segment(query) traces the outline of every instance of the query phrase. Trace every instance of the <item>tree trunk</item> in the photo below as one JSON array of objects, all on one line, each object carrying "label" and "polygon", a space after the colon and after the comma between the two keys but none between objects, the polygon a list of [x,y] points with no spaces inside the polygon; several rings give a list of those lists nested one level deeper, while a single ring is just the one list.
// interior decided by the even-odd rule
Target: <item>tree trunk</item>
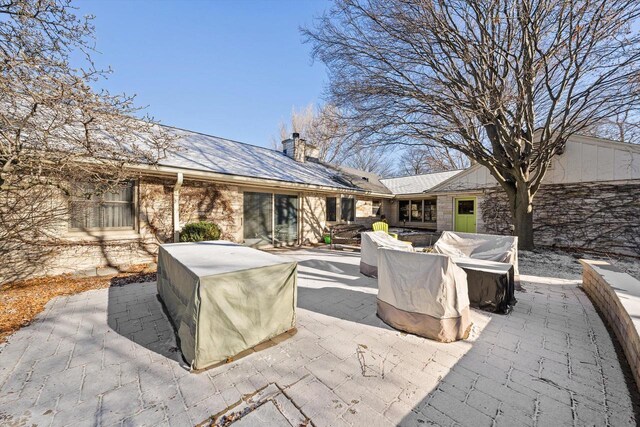
[{"label": "tree trunk", "polygon": [[523,190],[518,190],[515,195],[515,201],[512,214],[513,223],[515,228],[514,233],[518,238],[518,248],[522,250],[530,250],[534,248],[533,223],[533,208],[532,199],[529,194],[529,191]]}]

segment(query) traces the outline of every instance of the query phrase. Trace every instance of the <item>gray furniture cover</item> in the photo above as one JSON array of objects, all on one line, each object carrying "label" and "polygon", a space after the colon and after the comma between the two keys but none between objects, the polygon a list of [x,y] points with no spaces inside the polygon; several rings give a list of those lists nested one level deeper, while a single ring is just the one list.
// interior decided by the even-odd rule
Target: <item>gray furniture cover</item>
[{"label": "gray furniture cover", "polygon": [[433,247],[434,252],[455,257],[466,257],[483,260],[513,264],[515,276],[519,275],[518,268],[518,241],[516,236],[507,236],[444,231]]},{"label": "gray furniture cover", "polygon": [[381,247],[411,252],[415,250],[410,242],[403,242],[391,236],[387,233],[382,231],[361,232],[361,251],[360,272],[367,276],[374,277],[378,277],[378,271],[377,250]]},{"label": "gray furniture cover", "polygon": [[470,332],[469,301],[466,273],[451,260],[449,256],[416,252],[409,252],[381,248],[377,250],[378,258],[378,284],[377,313],[380,318],[394,328],[439,341],[450,342],[466,338]]},{"label": "gray furniture cover", "polygon": [[158,293],[176,329],[182,354],[193,370],[202,369],[223,361],[293,328],[295,324],[295,311],[297,292],[297,263],[277,256],[226,241],[210,241],[208,242],[167,244],[160,247],[158,258]]},{"label": "gray furniture cover", "polygon": [[452,258],[454,262],[466,272],[467,278],[470,305],[481,310],[504,314],[508,314],[516,303],[517,301],[514,294],[515,289],[514,268],[512,264],[481,260],[465,257],[461,258]]}]

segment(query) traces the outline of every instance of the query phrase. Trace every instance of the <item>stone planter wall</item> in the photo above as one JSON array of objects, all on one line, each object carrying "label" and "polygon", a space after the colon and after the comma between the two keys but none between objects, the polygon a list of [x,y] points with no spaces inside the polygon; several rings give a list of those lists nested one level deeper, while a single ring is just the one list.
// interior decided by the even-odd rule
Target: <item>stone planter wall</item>
[{"label": "stone planter wall", "polygon": [[600,261],[580,260],[583,267],[583,288],[604,316],[609,326],[614,332],[623,349],[634,376],[636,385],[640,391],[640,281],[612,266],[606,262]]}]

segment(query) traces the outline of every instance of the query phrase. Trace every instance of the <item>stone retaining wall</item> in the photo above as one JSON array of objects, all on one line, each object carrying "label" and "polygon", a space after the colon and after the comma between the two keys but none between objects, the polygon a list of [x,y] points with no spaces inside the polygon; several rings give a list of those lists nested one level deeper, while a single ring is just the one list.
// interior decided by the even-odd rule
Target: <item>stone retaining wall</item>
[{"label": "stone retaining wall", "polygon": [[583,288],[604,316],[609,326],[614,332],[623,349],[634,376],[636,385],[640,391],[640,281],[623,272],[603,261],[579,260],[583,266]]}]

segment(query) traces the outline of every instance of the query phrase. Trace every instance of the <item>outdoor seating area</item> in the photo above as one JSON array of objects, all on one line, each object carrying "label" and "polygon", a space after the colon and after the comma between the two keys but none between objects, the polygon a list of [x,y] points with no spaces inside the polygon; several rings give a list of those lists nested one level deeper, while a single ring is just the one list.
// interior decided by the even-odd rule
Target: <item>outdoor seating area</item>
[{"label": "outdoor seating area", "polygon": [[640,1],[423,1],[419,0],[231,1],[139,1],[0,0],[0,171],[0,427],[424,427],[601,427],[640,426],[640,17]]},{"label": "outdoor seating area", "polygon": [[[433,276],[435,283],[440,283],[442,265],[436,265],[432,254],[428,257],[397,255],[397,261],[405,260],[402,266],[393,266],[388,259],[392,251],[403,252],[436,253],[448,260],[449,269],[461,269],[462,274],[458,274],[458,288],[464,288],[467,301],[473,307],[492,312],[507,314],[517,302],[514,294],[518,262],[517,257],[517,238],[509,236],[498,236],[464,233],[444,232],[432,248],[414,248],[411,243],[398,240],[384,231],[374,231],[361,233],[361,249],[360,272],[368,277],[379,277],[379,264],[384,258],[387,285],[398,292],[402,292],[398,287],[406,286],[407,278],[415,274],[418,283],[422,282],[424,278]],[[434,293],[421,294],[424,299],[436,300],[439,290]],[[409,319],[405,316],[401,329],[409,332],[417,328],[405,325]],[[385,302],[386,312],[393,309],[404,310]],[[405,289],[404,292],[412,293],[412,290]],[[415,300],[413,304],[422,304]],[[421,280],[420,273],[424,276]]]},{"label": "outdoor seating area", "polygon": [[[620,363],[611,337],[588,297],[576,286],[581,281],[535,276],[535,266],[521,275],[525,292],[516,291],[519,302],[507,316],[467,308],[462,294],[452,305],[429,307],[435,319],[441,313],[467,314],[455,331],[463,332],[468,321],[472,325],[466,338],[449,344],[393,329],[377,316],[381,299],[418,312],[426,307],[404,305],[388,296],[387,260],[380,262],[380,280],[359,274],[360,254],[326,249],[279,251],[277,255],[298,266],[296,333],[277,340],[277,345],[256,348],[243,357],[201,372],[191,372],[190,364],[184,361],[169,318],[164,314],[156,282],[113,287],[53,299],[34,323],[18,331],[1,347],[0,384],[0,423],[11,425],[148,425],[193,426],[221,413],[237,425],[257,425],[286,415],[290,423],[320,426],[403,425],[586,425],[635,425],[638,394],[629,388],[628,374]],[[451,266],[451,257],[380,249],[389,257],[390,274],[398,277],[403,257],[420,257]],[[425,267],[418,280],[411,279],[406,286],[422,283],[420,292],[427,293],[430,280]],[[204,273],[199,290],[212,286]],[[244,258],[238,262],[254,263]]]}]

